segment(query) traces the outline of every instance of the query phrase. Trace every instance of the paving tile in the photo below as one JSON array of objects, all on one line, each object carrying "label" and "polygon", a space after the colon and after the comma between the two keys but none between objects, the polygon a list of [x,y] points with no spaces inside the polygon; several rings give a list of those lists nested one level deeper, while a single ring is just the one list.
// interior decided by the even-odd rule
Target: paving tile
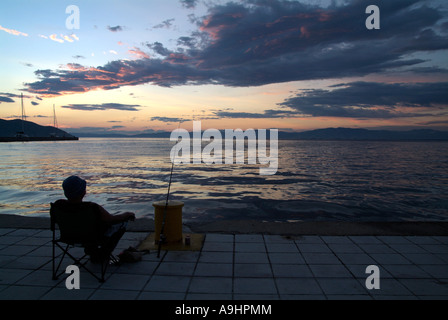
[{"label": "paving tile", "polygon": [[38,248],[35,246],[15,245],[11,246],[11,245],[1,250],[0,251],[0,255],[10,255],[21,256],[25,255]]},{"label": "paving tile", "polygon": [[428,265],[424,265],[420,264],[419,267],[423,270],[429,274],[433,277],[440,279],[448,279],[448,266],[446,265],[431,265],[433,264]]},{"label": "paving tile", "polygon": [[270,264],[239,264],[235,263],[234,266],[234,276],[237,277],[271,277],[273,276]]},{"label": "paving tile", "polygon": [[412,243],[408,244],[395,244],[393,243],[389,245],[392,249],[399,253],[405,254],[406,253],[417,253],[415,254],[427,253],[427,251],[417,245]]},{"label": "paving tile", "polygon": [[202,301],[207,300],[232,300],[232,294],[230,293],[188,293],[186,296],[185,300],[198,300]]},{"label": "paving tile", "polygon": [[245,243],[235,243],[235,252],[266,252],[265,244],[263,243],[256,242],[252,243],[248,242],[243,242]]},{"label": "paving tile", "polygon": [[296,237],[291,237],[279,235],[264,235],[264,239],[266,244],[269,243],[295,243],[293,238],[295,238]]},{"label": "paving tile", "polygon": [[181,292],[185,293],[191,280],[191,277],[179,276],[160,276],[154,275],[146,285],[143,289],[143,291],[166,292]]},{"label": "paving tile", "polygon": [[326,295],[359,295],[368,294],[367,289],[357,280],[353,278],[317,278],[318,283]]},{"label": "paving tile", "polygon": [[363,253],[340,253],[336,256],[345,264],[355,264],[368,265],[375,264],[376,262],[372,257],[367,254]]},{"label": "paving tile", "polygon": [[384,243],[375,236],[349,236],[350,240],[354,242],[356,244],[381,244]]},{"label": "paving tile", "polygon": [[419,254],[409,253],[406,253],[402,254],[405,258],[415,264],[446,264],[447,262],[436,255],[434,254],[425,254],[427,253]]},{"label": "paving tile", "polygon": [[305,264],[305,261],[303,257],[300,253],[268,253],[268,255],[269,259],[272,264]]},{"label": "paving tile", "polygon": [[337,255],[335,255],[331,253],[302,253],[305,260],[308,264],[334,264],[332,265],[340,264],[340,262],[336,256]]},{"label": "paving tile", "polygon": [[138,300],[184,300],[185,296],[185,293],[169,292],[158,292],[147,291],[140,293],[140,294],[137,299]]},{"label": "paving tile", "polygon": [[106,282],[101,285],[101,289],[127,290],[142,290],[143,288],[149,280],[150,276],[145,275],[123,274],[113,274],[108,278],[107,278]]},{"label": "paving tile", "polygon": [[288,264],[273,264],[271,265],[273,273],[273,276],[277,278],[312,278],[313,276],[310,269],[308,265]]},{"label": "paving tile", "polygon": [[234,293],[237,294],[277,294],[276,286],[273,278],[233,278],[234,288]]},{"label": "paving tile", "polygon": [[296,243],[267,243],[266,246],[268,252],[294,252],[300,252],[295,244]]},{"label": "paving tile", "polygon": [[330,244],[353,244],[353,242],[349,237],[343,236],[321,236],[322,239],[325,243]]},{"label": "paving tile", "polygon": [[264,243],[264,239],[262,235],[260,234],[239,234],[235,235],[235,243],[245,242],[249,242],[254,243],[252,242],[260,243]]},{"label": "paving tile", "polygon": [[52,287],[56,285],[56,284],[62,280],[58,279],[60,280],[53,280],[52,277],[52,272],[49,270],[41,270],[33,271],[25,269],[14,269],[17,271],[23,271],[23,272],[26,276],[17,281],[16,284],[21,285],[26,285],[47,286]]},{"label": "paving tile", "polygon": [[436,237],[420,236],[406,236],[405,238],[413,243],[421,245],[438,245],[442,244]]},{"label": "paving tile", "polygon": [[40,298],[50,290],[51,290],[51,287],[27,286],[10,286],[4,290],[0,291],[0,300],[37,300]]},{"label": "paving tile", "polygon": [[325,243],[320,236],[301,236],[294,240],[297,244],[314,244],[318,243],[323,244]]},{"label": "paving tile", "polygon": [[[345,264],[345,266],[351,273],[355,278],[361,279],[365,279],[372,273],[366,273],[366,269],[370,264],[361,265],[357,264]],[[384,269],[382,265],[376,265],[379,269],[380,277],[381,279],[386,278],[393,278],[393,276],[385,269]]]},{"label": "paving tile", "polygon": [[210,234],[206,234],[205,241],[208,242],[229,242],[233,243],[234,241],[234,237],[233,235],[225,234],[218,234],[208,233]]},{"label": "paving tile", "polygon": [[269,262],[268,255],[266,252],[236,252],[234,257],[235,259],[235,263],[267,263]]},{"label": "paving tile", "polygon": [[448,280],[441,281],[443,280],[429,279],[400,279],[400,282],[412,292],[416,295],[421,296],[442,296],[448,298]]},{"label": "paving tile", "polygon": [[280,295],[299,294],[305,295],[318,295],[323,293],[316,279],[312,278],[277,278],[275,279],[277,286]]},{"label": "paving tile", "polygon": [[89,298],[89,300],[133,300],[137,299],[137,298],[140,293],[139,291],[121,290],[117,290],[97,289]]},{"label": "paving tile", "polygon": [[34,270],[35,269],[39,269],[43,266],[47,264],[51,261],[51,258],[47,257],[41,257],[25,256],[21,256],[9,263],[4,266],[5,268],[26,269]]},{"label": "paving tile", "polygon": [[223,252],[228,251],[233,252],[233,242],[214,242],[206,241],[203,245],[202,251],[212,251]]},{"label": "paving tile", "polygon": [[232,277],[233,271],[233,264],[215,263],[198,263],[194,272],[194,276],[211,276],[228,277]]},{"label": "paving tile", "polygon": [[65,288],[57,287],[53,288],[40,299],[43,300],[86,300],[94,293],[95,289],[78,289],[69,290]]},{"label": "paving tile", "polygon": [[422,244],[419,246],[427,252],[432,253],[441,253],[448,254],[448,245],[440,244],[435,245],[433,244]]},{"label": "paving tile", "polygon": [[377,236],[377,238],[387,244],[407,244],[412,243],[406,237],[402,236]]},{"label": "paving tile", "polygon": [[343,277],[347,278],[351,278],[352,276],[350,272],[346,267],[341,264],[335,265],[313,265],[311,264],[307,266],[311,269],[312,274],[317,278],[327,278],[325,277],[336,278]]},{"label": "paving tile", "polygon": [[369,244],[359,243],[358,246],[365,252],[369,254],[372,253],[387,253],[391,254],[396,253],[396,251],[392,249],[392,248],[385,244]]},{"label": "paving tile", "polygon": [[413,279],[422,278],[431,278],[431,276],[426,272],[417,266],[415,265],[387,265],[383,264],[382,267],[388,271],[393,277],[398,278],[409,278]]},{"label": "paving tile", "polygon": [[200,264],[201,262],[222,263],[233,263],[233,256],[234,256],[233,252],[216,252],[208,251],[210,252],[204,251],[200,255],[199,260]]},{"label": "paving tile", "polygon": [[408,289],[399,281],[395,279],[389,278],[380,278],[379,283],[379,289],[372,289],[368,290],[371,295],[376,298],[379,296],[401,296],[399,297],[408,296],[414,296],[414,294]]},{"label": "paving tile", "polygon": [[356,244],[350,243],[328,243],[329,248],[334,252],[337,253],[361,253],[363,252],[361,248],[359,248]]},{"label": "paving tile", "polygon": [[400,254],[398,253],[370,253],[372,254],[368,254],[379,264],[410,264],[413,262],[411,262]]},{"label": "paving tile", "polygon": [[198,259],[200,254],[199,252],[181,251],[168,251],[163,260],[163,261],[176,262],[196,262]]},{"label": "paving tile", "polygon": [[329,248],[327,244],[321,243],[298,243],[297,245],[301,253],[302,252],[321,253],[331,253],[331,249]]},{"label": "paving tile", "polygon": [[117,268],[116,273],[134,274],[151,275],[152,275],[159,264],[158,262],[148,261],[138,261],[140,262],[132,263],[124,263]]},{"label": "paving tile", "polygon": [[232,293],[232,277],[194,277],[191,282],[188,291],[190,293],[209,293],[213,294],[218,293]]},{"label": "paving tile", "polygon": [[3,245],[11,245],[21,241],[25,238],[21,236],[12,236],[8,234],[8,235],[0,237],[0,244]]},{"label": "paving tile", "polygon": [[194,273],[195,263],[190,263],[168,262],[164,262],[158,267],[154,273],[154,274],[159,275],[175,275],[190,276]]}]

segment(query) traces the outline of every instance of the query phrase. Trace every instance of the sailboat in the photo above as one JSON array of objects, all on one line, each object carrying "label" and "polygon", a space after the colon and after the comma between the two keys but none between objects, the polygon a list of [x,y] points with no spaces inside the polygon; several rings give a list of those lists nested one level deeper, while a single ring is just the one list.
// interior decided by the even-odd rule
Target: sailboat
[{"label": "sailboat", "polygon": [[23,100],[23,93],[21,93],[21,117],[22,131],[18,131],[16,134],[16,138],[20,140],[26,140],[28,139],[28,135],[25,134],[24,127],[24,120],[25,116]]},{"label": "sailboat", "polygon": [[[53,103],[53,128],[56,129],[57,129],[57,122],[56,117],[55,106]],[[58,136],[56,130],[55,131],[55,132],[50,134],[50,137],[57,138]]]},{"label": "sailboat", "polygon": [[[44,136],[37,136],[36,126],[39,127],[43,127],[35,123],[25,121],[26,119],[24,106],[23,99],[23,94],[21,94],[21,107],[22,111],[21,118],[21,131],[16,132],[15,136],[0,137],[0,142],[13,142],[46,141],[53,141],[76,140],[80,139],[61,130],[58,130],[57,125],[56,114],[54,104],[53,107],[53,127],[54,131],[50,133],[45,133]],[[25,134],[25,123],[29,124],[28,133],[30,134]]]}]

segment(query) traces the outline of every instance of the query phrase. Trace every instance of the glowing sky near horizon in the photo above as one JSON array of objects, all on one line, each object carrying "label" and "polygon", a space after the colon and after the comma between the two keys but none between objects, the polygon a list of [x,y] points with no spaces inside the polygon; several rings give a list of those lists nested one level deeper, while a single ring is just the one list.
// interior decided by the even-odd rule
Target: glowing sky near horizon
[{"label": "glowing sky near horizon", "polygon": [[[70,132],[125,132],[132,133],[156,130],[173,130],[181,119],[188,130],[194,120],[202,120],[202,128],[277,128],[281,130],[303,130],[329,127],[448,128],[448,4],[444,1],[397,0],[393,1],[369,1],[380,9],[380,30],[366,29],[366,2],[361,0],[341,1],[202,1],[198,0],[60,1],[17,1],[7,0],[0,3],[0,118],[9,120],[20,115],[20,93],[24,94],[25,109],[28,120],[44,125],[52,125],[53,104],[56,108],[59,127]],[[67,29],[68,5],[76,5],[79,9],[79,29]]]}]

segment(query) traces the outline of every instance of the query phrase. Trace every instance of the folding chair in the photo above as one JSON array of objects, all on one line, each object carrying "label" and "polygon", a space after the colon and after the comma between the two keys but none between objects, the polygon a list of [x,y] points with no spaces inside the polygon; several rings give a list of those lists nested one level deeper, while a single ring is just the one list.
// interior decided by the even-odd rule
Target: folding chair
[{"label": "folding chair", "polygon": [[[117,262],[105,246],[105,238],[103,237],[104,229],[101,222],[100,214],[95,204],[87,202],[83,202],[78,204],[70,204],[64,200],[59,200],[51,204],[50,212],[51,224],[51,229],[53,233],[52,268],[54,281],[66,271],[64,270],[58,273],[64,259],[67,256],[72,259],[74,263],[85,270],[101,282],[105,282],[105,274],[110,260]],[[96,261],[101,264],[101,272],[99,276],[87,266],[92,254],[100,261]],[[84,254],[80,257],[75,257],[80,255],[69,252],[76,247],[84,248]],[[56,247],[62,250],[62,254],[56,267]],[[56,239],[56,226],[58,226],[60,236]]]}]

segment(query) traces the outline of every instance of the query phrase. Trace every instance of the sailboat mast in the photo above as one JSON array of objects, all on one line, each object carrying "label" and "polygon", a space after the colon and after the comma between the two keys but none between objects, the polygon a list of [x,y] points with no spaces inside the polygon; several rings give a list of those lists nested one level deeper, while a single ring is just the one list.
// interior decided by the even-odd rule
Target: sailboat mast
[{"label": "sailboat mast", "polygon": [[56,128],[56,115],[55,110],[55,106],[53,103],[53,111],[54,123],[53,127]]},{"label": "sailboat mast", "polygon": [[23,97],[23,93],[21,93],[21,108],[22,116],[21,114],[22,124],[22,132],[24,132],[24,112]]}]

